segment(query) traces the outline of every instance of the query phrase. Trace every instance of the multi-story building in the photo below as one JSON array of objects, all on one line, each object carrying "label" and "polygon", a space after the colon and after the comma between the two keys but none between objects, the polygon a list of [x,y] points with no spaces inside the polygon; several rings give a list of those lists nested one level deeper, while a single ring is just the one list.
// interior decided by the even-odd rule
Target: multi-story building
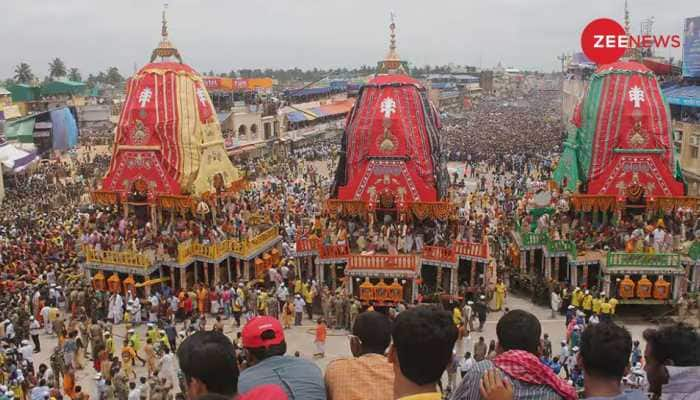
[{"label": "multi-story building", "polygon": [[670,105],[673,124],[673,138],[677,153],[680,159],[681,168],[687,184],[688,195],[695,196],[700,196],[700,86],[691,85],[668,87],[664,93]]}]

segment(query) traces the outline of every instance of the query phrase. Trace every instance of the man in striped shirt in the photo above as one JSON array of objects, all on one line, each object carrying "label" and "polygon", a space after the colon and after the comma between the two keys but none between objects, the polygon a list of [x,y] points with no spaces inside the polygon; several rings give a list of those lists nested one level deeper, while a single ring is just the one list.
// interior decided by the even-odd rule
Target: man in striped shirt
[{"label": "man in striped shirt", "polygon": [[576,399],[576,394],[573,388],[554,374],[551,370],[538,360],[542,350],[540,342],[541,330],[540,322],[534,315],[522,310],[512,310],[502,316],[497,325],[497,335],[498,339],[497,350],[498,355],[492,360],[484,360],[477,363],[466,373],[460,385],[451,398],[453,400],[481,400],[480,385],[482,377],[487,371],[495,369],[500,377],[512,381],[514,399],[543,400]]}]

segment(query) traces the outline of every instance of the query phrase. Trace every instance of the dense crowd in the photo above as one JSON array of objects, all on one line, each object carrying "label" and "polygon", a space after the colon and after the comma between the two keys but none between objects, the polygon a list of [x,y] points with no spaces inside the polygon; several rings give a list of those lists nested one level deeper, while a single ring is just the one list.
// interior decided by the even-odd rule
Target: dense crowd
[{"label": "dense crowd", "polygon": [[[442,142],[451,159],[460,163],[451,176],[450,199],[457,204],[457,216],[446,221],[428,218],[420,222],[379,214],[376,220],[337,216],[323,208],[338,147],[332,141],[296,146],[289,155],[249,159],[238,165],[251,178],[249,186],[238,195],[220,200],[199,217],[163,213],[155,226],[145,214],[89,205],[86,194],[109,163],[107,158],[85,156],[41,165],[31,174],[13,176],[0,215],[0,277],[1,399],[166,400],[174,396],[207,399],[412,399],[573,399],[582,393],[586,398],[643,399],[642,388],[667,398],[697,398],[700,391],[700,342],[697,332],[683,324],[644,332],[644,347],[613,321],[616,300],[595,287],[581,289],[566,285],[552,289],[552,311],[565,314],[564,340],[556,350],[534,314],[505,307],[509,275],[499,268],[510,263],[507,233],[515,228],[548,234],[553,239],[572,239],[580,248],[659,252],[677,249],[686,240],[694,240],[700,227],[694,214],[682,211],[662,216],[641,215],[597,220],[574,213],[565,194],[554,194],[551,211],[534,218],[532,197],[550,178],[553,156],[563,131],[556,112],[556,96],[544,93],[520,99],[484,99],[463,117],[448,117]],[[495,285],[481,278],[475,291],[462,280],[452,304],[422,305],[423,295],[443,292],[440,282],[419,284],[418,301],[387,306],[357,301],[341,283],[335,290],[294,259],[296,241],[301,238],[318,238],[324,245],[347,246],[358,253],[421,253],[426,246],[445,246],[456,241],[487,242],[500,273]],[[215,244],[227,239],[248,240],[271,226],[281,229],[283,260],[267,270],[261,281],[237,279],[209,286],[197,281],[191,289],[175,291],[168,284],[140,290],[116,291],[94,285],[79,273],[80,245],[87,244],[98,250],[139,251],[156,260],[173,260],[180,245],[192,242]],[[325,358],[325,345],[331,330],[347,330],[352,357],[332,361],[324,372],[301,354],[289,355],[284,332],[307,322],[318,358]],[[503,312],[497,324],[495,341],[479,337],[489,313]],[[89,391],[77,377],[93,368],[94,380]],[[38,361],[43,348],[49,359]],[[521,143],[524,132],[531,140]]]},{"label": "dense crowd", "polygon": [[[531,170],[533,164],[549,160],[562,141],[565,131],[561,118],[561,94],[555,91],[533,91],[521,97],[486,97],[473,104],[472,108],[459,115],[450,116],[443,121],[442,143],[447,150],[449,160],[474,162],[487,161],[491,164],[502,169],[519,170],[529,165]],[[522,141],[523,134],[527,136],[528,140]]]}]

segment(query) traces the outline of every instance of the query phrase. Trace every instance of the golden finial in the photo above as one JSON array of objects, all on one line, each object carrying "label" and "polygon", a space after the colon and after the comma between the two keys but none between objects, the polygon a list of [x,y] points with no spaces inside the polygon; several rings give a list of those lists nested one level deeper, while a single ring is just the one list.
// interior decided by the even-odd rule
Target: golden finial
[{"label": "golden finial", "polygon": [[390,37],[389,50],[384,60],[379,63],[379,73],[403,74],[407,74],[407,73],[396,50],[396,14],[392,11],[390,14],[390,19],[391,21],[389,26],[390,30]]},{"label": "golden finial", "polygon": [[162,60],[169,57],[175,57],[182,64],[182,59],[178,51],[170,41],[168,37],[167,24],[166,12],[168,5],[167,3],[164,3],[162,14],[162,23],[161,34],[162,38],[157,48],[153,50],[150,62],[154,62],[158,56]]},{"label": "golden finial", "polygon": [[168,3],[164,3],[162,14],[162,27],[161,34],[163,38],[163,39],[167,39],[168,34],[167,31],[167,25],[166,12],[168,5]]}]

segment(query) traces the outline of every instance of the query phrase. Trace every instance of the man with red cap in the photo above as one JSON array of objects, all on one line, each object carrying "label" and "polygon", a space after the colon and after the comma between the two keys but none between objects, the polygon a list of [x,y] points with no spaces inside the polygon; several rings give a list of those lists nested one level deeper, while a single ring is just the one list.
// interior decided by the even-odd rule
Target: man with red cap
[{"label": "man with red cap", "polygon": [[261,385],[276,385],[283,389],[290,400],[326,400],[325,384],[321,370],[313,363],[304,359],[285,355],[287,348],[284,336],[284,331],[279,321],[275,318],[266,316],[252,318],[242,329],[242,342],[245,356],[248,367],[240,374],[238,385],[238,393],[243,395]]}]

